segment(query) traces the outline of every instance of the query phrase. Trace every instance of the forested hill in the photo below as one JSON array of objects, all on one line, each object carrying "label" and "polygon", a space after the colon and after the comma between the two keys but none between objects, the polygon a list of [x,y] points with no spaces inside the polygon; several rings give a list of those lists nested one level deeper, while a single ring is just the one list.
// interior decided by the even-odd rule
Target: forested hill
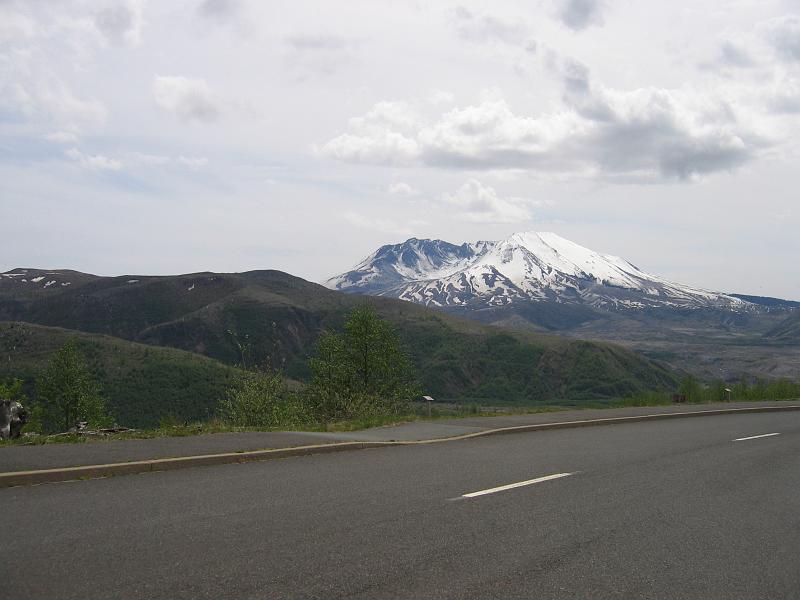
[{"label": "forested hill", "polygon": [[256,271],[234,274],[202,273],[160,277],[142,276],[100,277],[64,271],[26,269],[9,272],[15,276],[0,278],[0,321],[19,321],[113,337],[154,346],[167,346],[210,357],[227,364],[265,365],[283,369],[289,377],[303,380],[308,376],[307,359],[321,330],[341,328],[346,312],[367,301],[396,327],[411,353],[426,392],[438,397],[498,403],[546,402],[561,399],[594,399],[625,396],[645,390],[671,388],[675,383],[674,372],[633,352],[611,344],[576,341],[531,333],[513,332],[453,317],[412,303],[385,298],[366,298],[344,294],[278,271]]}]

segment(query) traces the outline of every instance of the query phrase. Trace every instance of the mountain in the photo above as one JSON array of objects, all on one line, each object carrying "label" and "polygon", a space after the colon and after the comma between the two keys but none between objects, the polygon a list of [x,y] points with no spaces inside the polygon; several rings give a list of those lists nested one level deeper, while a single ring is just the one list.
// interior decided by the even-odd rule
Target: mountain
[{"label": "mountain", "polygon": [[458,246],[439,240],[421,240],[413,238],[401,244],[383,246],[352,269],[325,282],[326,287],[343,291],[394,297],[426,305],[481,308],[502,306],[529,301],[584,305],[609,310],[638,310],[646,308],[722,308],[734,311],[745,311],[753,305],[740,298],[675,283],[643,271],[624,259],[595,252],[552,233],[544,232],[515,233],[504,240],[467,243]]},{"label": "mountain", "polygon": [[774,328],[767,333],[767,336],[779,341],[793,343],[800,343],[800,312],[795,312],[780,323]]},{"label": "mountain", "polygon": [[99,277],[67,271],[26,269],[0,274],[0,321],[32,323],[155,346],[167,346],[209,357],[230,365],[244,362],[249,366],[267,363],[282,369],[291,378],[302,380],[309,376],[307,360],[321,331],[341,328],[348,310],[367,301],[396,327],[411,354],[426,392],[440,399],[477,400],[484,404],[546,403],[622,397],[649,389],[668,389],[674,387],[677,375],[664,365],[612,344],[571,340],[536,333],[512,332],[445,314],[419,305],[388,298],[365,298],[334,291],[278,271],[254,271],[243,273],[199,273],[164,277],[144,276]]},{"label": "mountain", "polygon": [[326,287],[350,293],[399,298],[473,320],[520,331],[553,332],[574,338],[619,343],[704,379],[723,379],[796,377],[800,366],[800,335],[796,335],[800,303],[780,299],[713,292],[679,283],[648,273],[622,258],[596,252],[551,233],[517,233],[501,241],[485,241],[456,245],[440,240],[410,239],[400,244],[383,246],[352,269],[325,282]]}]

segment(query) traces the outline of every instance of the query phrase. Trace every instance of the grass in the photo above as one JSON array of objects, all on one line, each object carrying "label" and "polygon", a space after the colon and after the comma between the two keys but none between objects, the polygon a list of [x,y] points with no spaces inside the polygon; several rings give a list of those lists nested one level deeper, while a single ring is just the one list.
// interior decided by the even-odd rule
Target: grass
[{"label": "grass", "polygon": [[[427,415],[427,407],[415,406],[415,412],[399,415],[376,415],[335,422],[310,424],[292,430],[312,432],[347,432],[414,422],[434,422],[448,419],[533,414],[579,410],[658,406],[670,406],[675,404],[655,394],[650,398],[633,398],[612,400],[607,402],[595,402],[578,405],[546,405],[531,407],[499,407],[484,409],[476,405],[441,405],[433,408],[431,416]],[[108,441],[179,437],[221,433],[285,431],[285,428],[242,427],[232,426],[220,420],[214,419],[209,421],[174,425],[166,425],[154,428],[135,430],[101,436],[89,436],[76,434],[51,436],[39,434],[29,434],[25,437],[14,440],[0,440],[0,448],[8,446],[74,443],[95,443]],[[701,401],[687,401],[686,405],[701,405],[710,403]],[[800,398],[790,398],[783,401],[798,401]]]}]

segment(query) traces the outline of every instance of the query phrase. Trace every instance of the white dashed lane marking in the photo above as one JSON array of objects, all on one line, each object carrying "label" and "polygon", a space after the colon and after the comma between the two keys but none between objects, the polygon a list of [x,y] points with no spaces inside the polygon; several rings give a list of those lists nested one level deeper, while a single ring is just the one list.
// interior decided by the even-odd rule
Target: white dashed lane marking
[{"label": "white dashed lane marking", "polygon": [[762,438],[770,437],[780,435],[780,433],[770,433],[766,434],[752,436],[734,439],[733,441],[744,441]]},{"label": "white dashed lane marking", "polygon": [[508,490],[531,485],[543,482],[567,477],[573,475],[573,473],[559,473],[533,479],[505,485],[497,487],[465,494],[460,497],[465,498],[472,498]]}]

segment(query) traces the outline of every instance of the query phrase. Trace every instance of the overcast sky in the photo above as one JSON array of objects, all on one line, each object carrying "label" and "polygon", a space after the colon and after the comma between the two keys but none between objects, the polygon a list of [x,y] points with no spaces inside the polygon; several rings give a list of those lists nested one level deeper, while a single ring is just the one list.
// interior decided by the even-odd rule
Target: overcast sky
[{"label": "overcast sky", "polygon": [[502,238],[523,230],[552,231],[595,250],[622,256],[646,271],[709,289],[800,299],[800,210],[797,178],[800,167],[800,11],[795,0],[544,0],[475,2],[246,0],[0,1],[0,270],[21,267],[71,268],[101,274],[155,274],[276,268],[317,282],[349,268],[380,245],[418,236],[456,241]]}]

